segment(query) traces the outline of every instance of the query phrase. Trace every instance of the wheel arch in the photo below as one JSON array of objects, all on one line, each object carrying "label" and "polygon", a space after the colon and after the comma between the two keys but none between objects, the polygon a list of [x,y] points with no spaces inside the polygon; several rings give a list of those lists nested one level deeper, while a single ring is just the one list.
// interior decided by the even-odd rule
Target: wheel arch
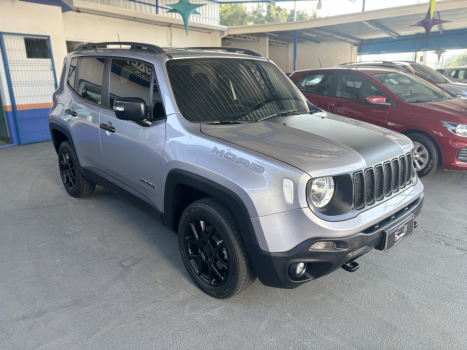
[{"label": "wheel arch", "polygon": [[76,152],[71,134],[67,128],[59,123],[54,121],[50,121],[49,123],[49,127],[52,140],[55,149],[57,154],[61,143],[67,141],[68,141],[75,152]]},{"label": "wheel arch", "polygon": [[163,222],[166,227],[176,232],[178,231],[178,223],[182,213],[188,205],[201,198],[212,197],[220,201],[227,206],[236,220],[242,239],[251,243],[257,244],[257,240],[248,210],[245,204],[239,196],[229,189],[211,180],[187,171],[178,169],[174,169],[169,172],[166,179],[164,195],[164,207]]},{"label": "wheel arch", "polygon": [[407,137],[410,134],[416,134],[414,133],[420,134],[427,137],[428,138],[434,143],[439,157],[439,164],[442,164],[442,155],[441,150],[436,140],[428,133],[422,130],[418,129],[408,129],[400,132]]}]

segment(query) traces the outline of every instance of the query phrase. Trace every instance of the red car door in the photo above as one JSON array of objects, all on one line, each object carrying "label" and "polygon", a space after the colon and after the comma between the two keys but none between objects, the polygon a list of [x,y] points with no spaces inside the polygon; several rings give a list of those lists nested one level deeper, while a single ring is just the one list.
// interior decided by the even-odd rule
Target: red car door
[{"label": "red car door", "polygon": [[384,92],[368,79],[359,74],[352,72],[340,72],[338,78],[337,84],[336,97],[332,103],[332,107],[329,111],[340,115],[359,120],[387,128],[388,115],[392,107],[390,106],[369,104],[364,97],[371,96],[378,96],[385,97],[389,102],[389,98]]},{"label": "red car door", "polygon": [[324,71],[316,71],[304,75],[298,79],[297,85],[308,100],[314,105],[329,112],[332,107],[334,93],[335,87],[334,72]]}]

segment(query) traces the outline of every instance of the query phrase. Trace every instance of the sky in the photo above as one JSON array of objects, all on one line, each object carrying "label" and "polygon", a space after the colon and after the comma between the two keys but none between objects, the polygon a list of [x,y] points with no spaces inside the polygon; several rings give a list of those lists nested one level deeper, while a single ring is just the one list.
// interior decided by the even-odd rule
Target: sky
[{"label": "sky", "polygon": [[[361,12],[362,10],[363,0],[322,0],[322,9],[318,11],[318,15],[321,17],[333,16],[352,13]],[[365,0],[365,11],[401,6],[411,5],[419,3],[427,3],[428,5],[429,0]],[[312,1],[297,1],[297,9],[304,9],[311,13],[317,8],[318,0]],[[292,1],[283,2],[276,0],[277,5],[284,8],[293,9],[294,7],[294,2]]]}]

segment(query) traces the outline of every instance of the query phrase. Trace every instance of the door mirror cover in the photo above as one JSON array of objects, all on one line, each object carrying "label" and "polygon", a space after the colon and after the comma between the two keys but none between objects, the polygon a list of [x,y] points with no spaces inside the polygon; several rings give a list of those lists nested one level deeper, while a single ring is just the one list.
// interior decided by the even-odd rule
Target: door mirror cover
[{"label": "door mirror cover", "polygon": [[121,120],[128,120],[141,121],[146,119],[146,104],[143,99],[137,98],[119,98],[114,101],[113,108],[115,112],[116,117]]},{"label": "door mirror cover", "polygon": [[383,96],[379,96],[375,95],[376,96],[366,96],[365,99],[367,102],[368,103],[378,105],[390,106],[390,104],[391,103],[387,102],[387,98]]}]

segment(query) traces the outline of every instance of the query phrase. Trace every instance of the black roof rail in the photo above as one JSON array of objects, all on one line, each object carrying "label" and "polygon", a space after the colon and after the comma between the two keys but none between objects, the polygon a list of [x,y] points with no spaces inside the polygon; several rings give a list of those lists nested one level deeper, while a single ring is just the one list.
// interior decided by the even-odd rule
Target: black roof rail
[{"label": "black roof rail", "polygon": [[236,53],[243,53],[247,55],[255,56],[259,57],[263,57],[261,54],[256,51],[247,49],[234,48],[226,47],[188,47],[187,50],[214,50],[231,52]]},{"label": "black roof rail", "polygon": [[74,51],[90,50],[102,48],[107,48],[107,45],[121,45],[130,46],[130,50],[143,50],[152,51],[156,53],[165,53],[165,50],[160,47],[155,45],[139,43],[131,42],[102,42],[100,43],[90,43],[82,45],[76,47]]}]

